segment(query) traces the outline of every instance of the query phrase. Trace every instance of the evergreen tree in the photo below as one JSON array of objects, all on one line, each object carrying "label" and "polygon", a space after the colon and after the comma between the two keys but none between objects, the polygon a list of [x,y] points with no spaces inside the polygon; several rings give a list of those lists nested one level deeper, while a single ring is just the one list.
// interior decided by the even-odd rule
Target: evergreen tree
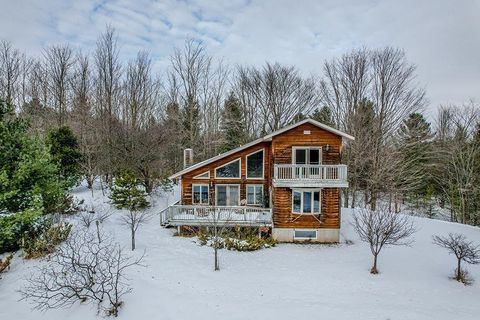
[{"label": "evergreen tree", "polygon": [[60,176],[67,188],[72,187],[78,183],[81,177],[80,166],[82,156],[77,139],[72,130],[68,126],[63,126],[56,129],[50,130],[47,137],[47,143],[50,148],[50,152],[54,160],[58,163],[60,171]]},{"label": "evergreen tree", "polygon": [[236,97],[232,91],[226,101],[225,100],[224,109],[222,115],[222,123],[221,128],[224,134],[224,142],[220,148],[221,152],[225,152],[234,149],[239,146],[244,144],[247,140],[247,136],[243,113],[240,105],[240,101]]},{"label": "evergreen tree", "polygon": [[137,180],[134,175],[130,170],[123,170],[116,177],[112,189],[110,199],[111,197],[112,202],[117,209],[124,209],[128,210],[128,214],[123,217],[124,223],[129,226],[131,233],[131,242],[132,250],[135,250],[135,238],[136,232],[140,224],[144,223],[148,219],[148,215],[144,209],[150,205],[146,198],[148,194],[138,186]]},{"label": "evergreen tree", "polygon": [[312,113],[311,117],[312,119],[329,126],[333,127],[334,123],[331,109],[326,106],[321,107],[323,108],[318,108]]},{"label": "evergreen tree", "polygon": [[168,138],[166,141],[165,152],[164,154],[167,161],[167,172],[174,172],[179,170],[182,168],[183,162],[182,146],[183,142],[182,136],[178,133],[182,133],[182,113],[180,110],[179,105],[175,102],[170,102],[166,107],[166,118],[164,122],[165,133]]},{"label": "evergreen tree", "polygon": [[182,111],[183,137],[183,148],[195,148],[199,140],[200,134],[200,118],[199,120],[200,112],[198,102],[192,99],[188,99]]}]

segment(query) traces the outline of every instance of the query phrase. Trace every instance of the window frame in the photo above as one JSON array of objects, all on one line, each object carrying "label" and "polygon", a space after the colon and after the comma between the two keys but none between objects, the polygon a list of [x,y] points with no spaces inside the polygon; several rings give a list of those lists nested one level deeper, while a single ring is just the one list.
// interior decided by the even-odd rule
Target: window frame
[{"label": "window frame", "polygon": [[[210,171],[206,171],[193,177],[193,179],[210,179]],[[204,175],[207,174],[207,176],[206,177],[202,177],[200,176]]]},{"label": "window frame", "polygon": [[[321,214],[322,210],[322,189],[320,188],[293,188],[291,192],[292,193],[291,198],[292,200],[291,211],[293,214],[306,215],[317,215]],[[304,192],[308,192],[312,194],[311,199],[311,212],[304,212]],[[301,194],[300,201],[300,212],[294,210],[294,196],[295,192],[299,192]],[[315,200],[314,194],[315,192],[319,192],[319,208],[318,212],[314,211],[315,205],[314,206]]]},{"label": "window frame", "polygon": [[[210,191],[209,184],[201,183],[193,183],[192,186],[192,205],[209,205],[210,203]],[[199,186],[200,188],[200,203],[197,203],[193,200],[195,199],[194,194],[194,188],[195,186]],[[205,186],[207,187],[207,201],[206,203],[202,203],[202,187],[206,187]]]},{"label": "window frame", "polygon": [[[227,204],[224,206],[231,206],[233,207],[240,206],[241,190],[240,192],[241,185],[239,184],[216,184],[215,187],[215,205],[218,206],[218,187],[221,186],[226,186],[227,188],[227,193],[226,191],[227,198],[226,200]],[[230,186],[234,186],[238,187],[238,202],[237,200],[238,205],[232,205],[228,204],[229,200],[230,200],[230,195],[229,188]]]},{"label": "window frame", "polygon": [[323,161],[323,153],[322,146],[293,146],[292,149],[292,164],[296,164],[296,150],[307,150],[306,155],[306,161],[308,160],[309,162],[310,154],[310,150],[319,150],[319,162],[320,163],[316,164],[307,163],[298,165],[322,165]]},{"label": "window frame", "polygon": [[[314,229],[294,229],[294,233],[293,236],[294,240],[314,240],[318,239],[318,230]],[[297,237],[296,234],[297,231],[308,231],[315,232],[315,237]]]},{"label": "window frame", "polygon": [[[242,162],[241,157],[240,157],[233,160],[221,165],[214,168],[214,175],[215,179],[232,179],[241,180],[242,172],[241,165],[242,167]],[[217,174],[217,169],[221,168],[230,164],[237,161],[239,161],[239,176],[237,177],[218,177]]]},{"label": "window frame", "polygon": [[[265,177],[265,150],[263,147],[262,149],[258,149],[250,153],[245,156],[246,161],[245,159],[246,164],[245,169],[246,179],[253,180],[263,180]],[[249,177],[248,174],[248,157],[259,152],[262,152],[262,172],[261,177]]]},{"label": "window frame", "polygon": [[[245,192],[246,196],[246,204],[250,206],[263,206],[264,200],[264,185],[262,184],[248,184],[247,183]],[[248,188],[250,187],[254,187],[254,201],[256,201],[256,194],[257,188],[261,188],[261,194],[262,198],[261,202],[263,203],[249,203],[248,200]]]}]

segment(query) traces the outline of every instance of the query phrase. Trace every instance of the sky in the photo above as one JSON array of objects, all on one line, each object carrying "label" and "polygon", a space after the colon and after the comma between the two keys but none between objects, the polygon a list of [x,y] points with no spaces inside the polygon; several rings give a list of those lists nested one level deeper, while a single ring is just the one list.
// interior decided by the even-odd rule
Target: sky
[{"label": "sky", "polygon": [[267,61],[296,66],[305,75],[321,75],[323,63],[359,47],[380,48],[386,46],[398,47],[405,50],[408,60],[417,66],[417,82],[426,89],[429,102],[426,112],[433,114],[439,105],[467,103],[471,98],[480,104],[480,0],[383,1],[375,0],[356,1],[332,0],[228,0],[224,1],[190,0],[177,1],[117,0],[0,0],[0,38],[12,41],[15,46],[33,56],[39,56],[45,46],[67,42],[85,52],[92,52],[97,37],[110,24],[118,31],[122,59],[127,60],[134,57],[139,50],[146,49],[151,53],[157,70],[161,73],[167,66],[169,57],[175,47],[181,47],[186,38],[200,39],[207,48],[208,53],[231,64],[248,64],[260,66]]}]

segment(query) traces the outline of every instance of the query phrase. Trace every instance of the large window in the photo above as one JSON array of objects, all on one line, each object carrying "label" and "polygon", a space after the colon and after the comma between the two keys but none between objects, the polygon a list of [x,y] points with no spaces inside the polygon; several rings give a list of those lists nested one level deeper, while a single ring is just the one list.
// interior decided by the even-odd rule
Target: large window
[{"label": "large window", "polygon": [[218,178],[240,178],[240,159],[238,159],[216,168],[215,171],[215,177]]},{"label": "large window", "polygon": [[321,164],[321,148],[319,147],[293,147],[293,163],[296,164],[307,164],[316,165]]},{"label": "large window", "polygon": [[192,195],[193,193],[192,202],[194,204],[209,204],[209,186],[206,184],[193,184],[192,187]]},{"label": "large window", "polygon": [[240,197],[240,192],[239,185],[216,185],[216,205],[221,206],[237,206],[239,205]]},{"label": "large window", "polygon": [[250,205],[263,205],[263,196],[264,198],[263,191],[263,185],[259,184],[255,185],[247,185],[247,204]]},{"label": "large window", "polygon": [[253,153],[249,155],[247,155],[246,160],[246,174],[248,179],[263,179],[264,175],[264,153],[263,149],[261,150]]},{"label": "large window", "polygon": [[300,214],[319,214],[321,205],[320,204],[320,190],[295,190],[295,188],[292,192],[293,201],[292,199],[292,212]]}]

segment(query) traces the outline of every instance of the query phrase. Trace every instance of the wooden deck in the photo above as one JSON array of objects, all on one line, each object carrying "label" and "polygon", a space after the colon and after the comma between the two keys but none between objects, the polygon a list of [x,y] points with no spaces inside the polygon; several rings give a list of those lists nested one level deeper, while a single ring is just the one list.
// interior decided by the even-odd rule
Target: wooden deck
[{"label": "wooden deck", "polygon": [[160,213],[160,221],[161,225],[178,226],[212,226],[216,225],[229,226],[272,226],[272,208],[237,206],[211,206],[189,205],[180,205],[176,204],[168,207]]}]

